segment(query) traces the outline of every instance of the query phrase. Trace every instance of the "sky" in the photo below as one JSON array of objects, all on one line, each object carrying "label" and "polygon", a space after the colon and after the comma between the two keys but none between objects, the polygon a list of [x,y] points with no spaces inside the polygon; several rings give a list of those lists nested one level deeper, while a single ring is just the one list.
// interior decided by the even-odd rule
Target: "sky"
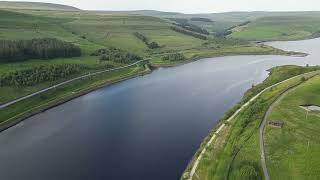
[{"label": "sky", "polygon": [[[190,13],[211,13],[218,12],[241,11],[313,11],[320,10],[320,0],[29,0],[29,1],[54,3],[71,5],[85,10],[151,10],[155,10],[175,12]],[[13,0],[6,0],[11,1]],[[19,0],[24,1],[26,0]]]}]

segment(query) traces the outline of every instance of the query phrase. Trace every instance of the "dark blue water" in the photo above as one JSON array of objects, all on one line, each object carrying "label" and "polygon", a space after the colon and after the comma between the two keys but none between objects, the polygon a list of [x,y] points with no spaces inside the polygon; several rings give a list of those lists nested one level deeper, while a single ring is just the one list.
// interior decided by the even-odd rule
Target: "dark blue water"
[{"label": "dark blue water", "polygon": [[314,47],[320,47],[320,39],[304,41],[292,42],[278,42],[273,44],[278,47],[307,51],[313,55],[304,58],[273,56],[236,56],[205,59],[178,67],[157,70],[151,74],[130,80],[98,90],[35,116],[0,134],[0,180],[7,180],[103,180],[108,179],[149,180],[170,180],[179,179],[182,173],[203,139],[215,125],[224,112],[234,105],[248,88],[266,78],[267,74],[266,70],[274,66],[288,64],[320,64],[319,53]]}]

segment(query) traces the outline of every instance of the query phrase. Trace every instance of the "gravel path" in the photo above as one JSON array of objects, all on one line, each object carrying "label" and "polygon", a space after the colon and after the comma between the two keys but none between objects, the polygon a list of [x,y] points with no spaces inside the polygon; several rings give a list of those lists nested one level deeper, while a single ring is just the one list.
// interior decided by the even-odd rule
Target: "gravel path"
[{"label": "gravel path", "polygon": [[297,88],[297,86],[292,88],[291,88],[286,91],[279,96],[269,107],[264,117],[263,121],[260,126],[259,131],[259,139],[261,160],[261,164],[262,166],[265,179],[266,180],[270,180],[269,174],[267,168],[265,157],[264,137],[264,129],[268,119],[275,105],[284,98],[287,94],[291,92]]}]

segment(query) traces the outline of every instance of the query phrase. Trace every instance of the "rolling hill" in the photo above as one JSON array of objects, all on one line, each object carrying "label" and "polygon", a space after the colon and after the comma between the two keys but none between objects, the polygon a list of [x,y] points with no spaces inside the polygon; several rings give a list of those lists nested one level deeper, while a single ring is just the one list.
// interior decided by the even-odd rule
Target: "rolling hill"
[{"label": "rolling hill", "polygon": [[72,11],[77,11],[81,9],[79,9],[71,6],[56,4],[49,3],[33,2],[14,2],[4,1],[0,1],[0,8],[5,9],[28,9],[47,10],[53,10]]},{"label": "rolling hill", "polygon": [[261,40],[265,41],[280,40],[298,40],[302,39],[319,37],[320,33],[320,16],[313,16],[309,15],[293,16],[280,16],[266,17],[260,18],[252,22],[241,27],[237,27],[233,29],[233,33],[230,37],[249,40]]}]

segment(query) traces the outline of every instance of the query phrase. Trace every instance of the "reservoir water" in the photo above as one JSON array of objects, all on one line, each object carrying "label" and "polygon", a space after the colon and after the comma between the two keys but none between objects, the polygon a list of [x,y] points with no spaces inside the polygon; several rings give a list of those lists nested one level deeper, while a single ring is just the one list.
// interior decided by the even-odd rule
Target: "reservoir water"
[{"label": "reservoir water", "polygon": [[266,70],[275,66],[290,64],[301,65],[309,64],[313,65],[320,64],[320,39],[289,42],[273,42],[268,44],[287,50],[301,51],[311,54],[305,57],[265,56],[234,56],[204,59],[181,66],[156,70],[151,74],[103,88],[32,117],[0,134],[0,180],[9,180],[115,180],[175,180],[180,178],[181,174],[204,138],[215,125],[224,112],[240,100],[244,92],[252,86],[264,80],[268,74]]}]

